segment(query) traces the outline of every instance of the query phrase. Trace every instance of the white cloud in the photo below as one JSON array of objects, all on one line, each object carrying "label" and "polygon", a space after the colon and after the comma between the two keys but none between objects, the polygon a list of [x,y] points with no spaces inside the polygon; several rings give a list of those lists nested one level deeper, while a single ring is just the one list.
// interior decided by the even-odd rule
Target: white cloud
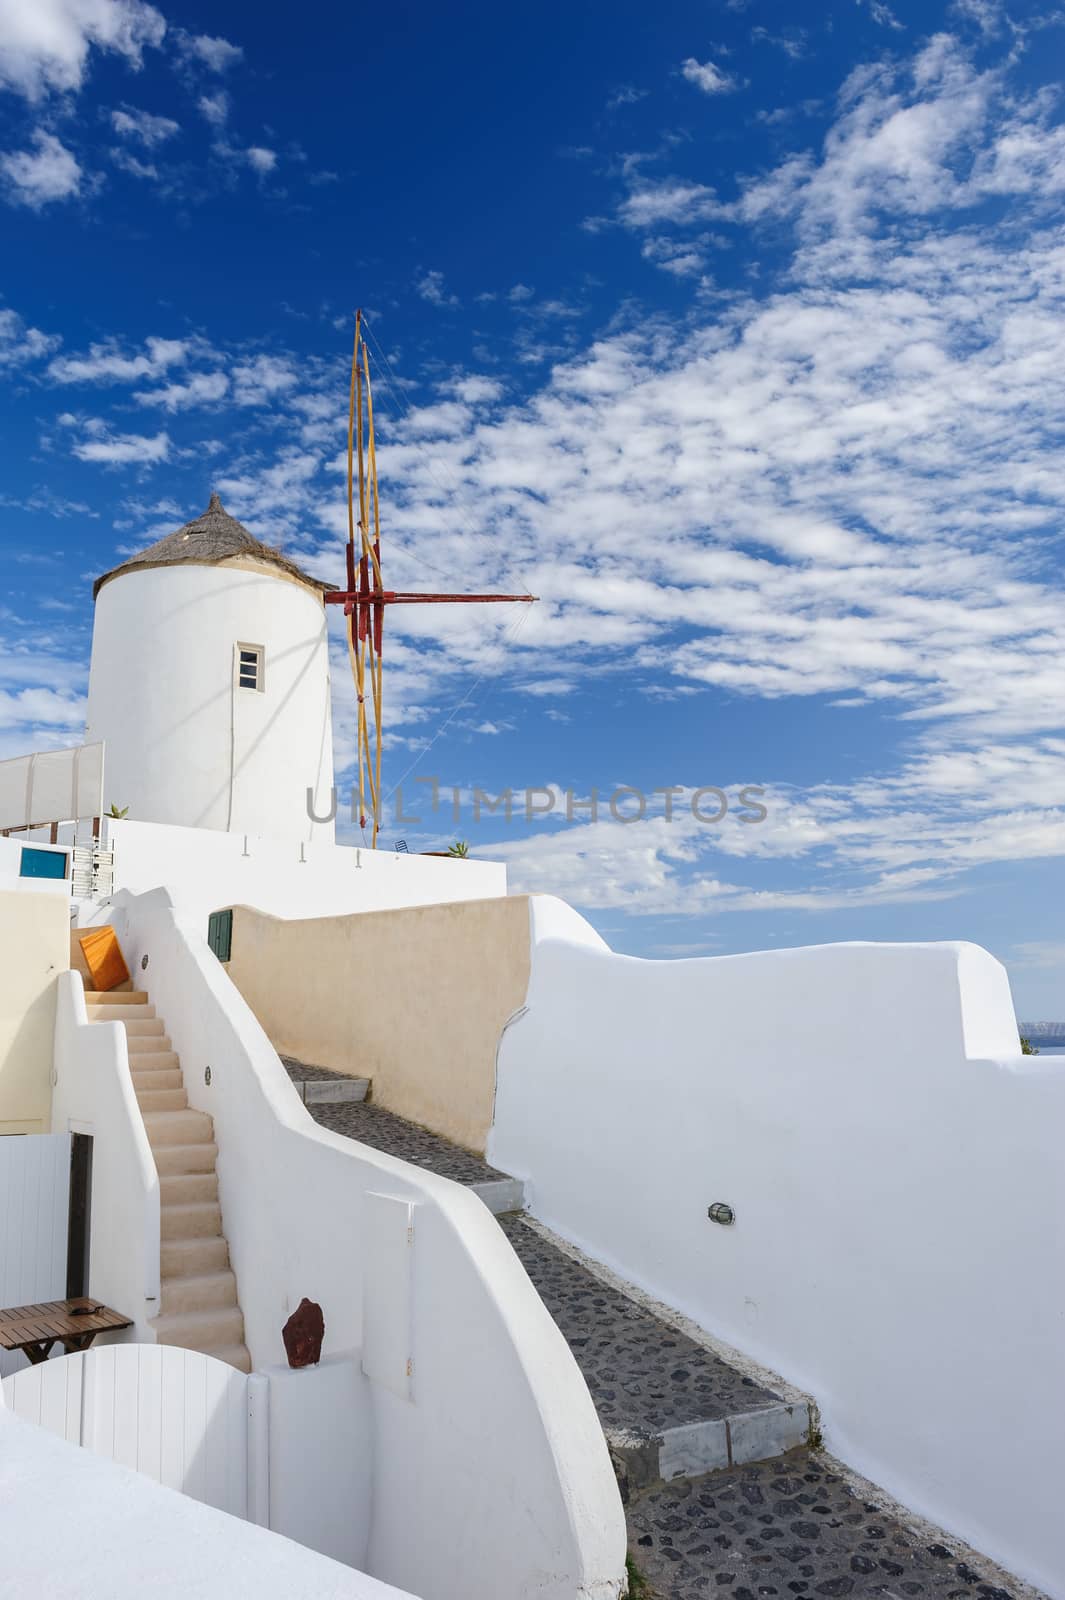
[{"label": "white cloud", "polygon": [[123,107],[112,110],[110,116],[112,127],[120,137],[136,140],[149,148],[153,148],[171,138],[180,131],[179,125],[175,120],[130,107]]},{"label": "white cloud", "polygon": [[668,235],[660,235],[647,238],[640,249],[643,256],[661,269],[676,277],[693,277],[701,275],[705,267],[706,258],[701,239],[694,240]]},{"label": "white cloud", "polygon": [[102,383],[129,382],[160,376],[173,366],[182,364],[188,358],[189,346],[188,341],[151,337],[145,343],[145,353],[129,356],[114,342],[92,344],[87,355],[58,357],[49,364],[48,375],[57,383]]},{"label": "white cloud", "polygon": [[494,402],[500,399],[503,393],[503,386],[498,380],[476,374],[473,374],[453,380],[449,387],[458,399],[468,405],[473,405]]},{"label": "white cloud", "polygon": [[274,170],[277,164],[277,156],[275,152],[267,148],[253,146],[247,148],[244,152],[244,156],[247,162],[259,176],[265,176]]},{"label": "white cloud", "polygon": [[72,448],[74,456],[83,461],[113,466],[140,465],[154,465],[170,459],[171,441],[166,431],[150,437],[137,435],[110,433],[105,425],[94,419],[85,425],[86,437],[76,442]]},{"label": "white cloud", "polygon": [[0,368],[10,368],[41,359],[50,354],[58,347],[60,340],[57,335],[49,335],[34,327],[27,327],[19,316],[9,308],[0,308]]},{"label": "white cloud", "polygon": [[433,305],[442,306],[453,306],[458,304],[457,297],[446,292],[444,288],[444,278],[442,272],[435,270],[428,270],[421,274],[415,282],[415,289],[422,299]]},{"label": "white cloud", "polygon": [[683,62],[680,70],[684,78],[704,93],[710,95],[729,93],[737,88],[736,79],[725,73],[711,61],[701,63],[693,57],[689,57]]},{"label": "white cloud", "polygon": [[228,392],[229,382],[225,374],[221,372],[191,374],[187,382],[170,384],[160,389],[133,393],[133,398],[142,405],[157,405],[172,413],[204,405],[214,405],[224,399]]},{"label": "white cloud", "polygon": [[28,725],[34,727],[41,724],[74,732],[83,728],[87,702],[83,697],[60,694],[53,689],[40,687],[24,689],[14,693],[0,688],[0,730]]},{"label": "white cloud", "polygon": [[694,181],[678,178],[666,178],[659,180],[641,180],[633,186],[628,197],[618,208],[619,219],[628,227],[641,228],[671,224],[688,224],[714,217],[728,216],[730,208],[722,204],[713,188]]},{"label": "white cloud", "polygon": [[218,90],[213,93],[201,95],[197,102],[198,109],[207,122],[216,129],[224,127],[228,118],[230,107],[230,99],[226,90]]},{"label": "white cloud", "polygon": [[291,534],[293,511],[305,501],[307,485],[313,481],[321,465],[318,454],[286,446],[273,464],[252,466],[246,471],[223,477],[218,482],[219,491],[234,514],[249,521],[266,533]]},{"label": "white cloud", "polygon": [[159,178],[159,170],[154,163],[143,161],[126,149],[120,148],[112,148],[109,152],[110,158],[115,166],[130,175],[138,178],[155,180]]},{"label": "white cloud", "polygon": [[243,406],[267,404],[283,393],[295,389],[298,382],[297,371],[287,359],[262,354],[253,358],[237,363],[233,370],[233,390],[236,403]]},{"label": "white cloud", "polygon": [[52,91],[63,92],[79,90],[84,79],[89,52],[92,47],[122,55],[133,69],[140,68],[145,47],[159,47],[167,29],[161,12],[140,0],[0,0],[0,84],[34,102]]},{"label": "white cloud", "polygon": [[243,58],[243,48],[221,37],[204,35],[191,35],[182,30],[178,39],[179,50],[186,60],[193,61],[221,75]]},{"label": "white cloud", "polygon": [[869,0],[869,10],[874,21],[881,25],[895,31],[903,31],[904,26],[884,0]]},{"label": "white cloud", "polygon": [[75,156],[54,134],[38,128],[33,137],[35,148],[31,151],[19,151],[0,156],[0,170],[7,182],[6,197],[10,203],[25,205],[33,209],[76,196],[80,191],[83,171]]}]

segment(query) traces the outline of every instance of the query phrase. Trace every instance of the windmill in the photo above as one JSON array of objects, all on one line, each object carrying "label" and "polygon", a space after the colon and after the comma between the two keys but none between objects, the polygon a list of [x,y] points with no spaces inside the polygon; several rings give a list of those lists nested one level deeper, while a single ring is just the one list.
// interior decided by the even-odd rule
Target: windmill
[{"label": "windmill", "polygon": [[456,594],[391,591],[384,586],[381,556],[381,528],[372,389],[361,311],[356,313],[350,389],[347,464],[348,537],[346,547],[346,586],[326,593],[325,602],[344,606],[345,632],[357,699],[357,778],[360,826],[366,829],[368,800],[372,827],[371,845],[376,848],[380,819],[383,686],[383,651],[385,607],[396,604],[532,603],[537,597],[530,594]]}]

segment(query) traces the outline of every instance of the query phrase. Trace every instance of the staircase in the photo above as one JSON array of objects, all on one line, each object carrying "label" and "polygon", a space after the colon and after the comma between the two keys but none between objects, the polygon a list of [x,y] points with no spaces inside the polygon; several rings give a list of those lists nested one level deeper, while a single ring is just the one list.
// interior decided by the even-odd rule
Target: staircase
[{"label": "staircase", "polygon": [[85,990],[89,1022],[120,1022],[125,1028],[131,1077],[160,1180],[161,1220],[161,1312],[152,1324],[158,1343],[202,1351],[247,1373],[251,1370],[250,1356],[244,1342],[244,1327],[219,1206],[213,1121],[209,1115],[189,1108],[180,1062],[146,992],[113,990],[103,993]]}]

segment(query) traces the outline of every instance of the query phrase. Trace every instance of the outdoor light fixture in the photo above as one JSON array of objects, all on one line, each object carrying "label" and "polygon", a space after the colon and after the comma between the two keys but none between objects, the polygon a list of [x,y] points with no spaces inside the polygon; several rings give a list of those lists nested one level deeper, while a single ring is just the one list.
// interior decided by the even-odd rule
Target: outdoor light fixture
[{"label": "outdoor light fixture", "polygon": [[708,1217],[713,1221],[722,1225],[732,1225],[735,1220],[735,1214],[733,1208],[726,1203],[718,1202],[710,1205],[708,1209]]}]

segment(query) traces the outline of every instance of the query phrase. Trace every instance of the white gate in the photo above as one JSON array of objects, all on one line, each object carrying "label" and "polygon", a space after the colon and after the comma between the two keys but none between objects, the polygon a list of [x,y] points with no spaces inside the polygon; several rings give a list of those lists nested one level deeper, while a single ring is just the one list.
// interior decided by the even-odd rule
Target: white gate
[{"label": "white gate", "polygon": [[4,1400],[16,1414],[98,1454],[140,1472],[162,1484],[236,1516],[269,1526],[267,1418],[268,1386],[265,1376],[249,1376],[203,1353],[165,1345],[118,1344],[61,1357],[24,1370],[3,1381]]},{"label": "white gate", "polygon": [[[71,1137],[71,1134],[0,1136],[0,1307],[15,1307],[62,1298],[66,1293]],[[0,1377],[24,1364],[21,1356],[0,1352]]]}]

